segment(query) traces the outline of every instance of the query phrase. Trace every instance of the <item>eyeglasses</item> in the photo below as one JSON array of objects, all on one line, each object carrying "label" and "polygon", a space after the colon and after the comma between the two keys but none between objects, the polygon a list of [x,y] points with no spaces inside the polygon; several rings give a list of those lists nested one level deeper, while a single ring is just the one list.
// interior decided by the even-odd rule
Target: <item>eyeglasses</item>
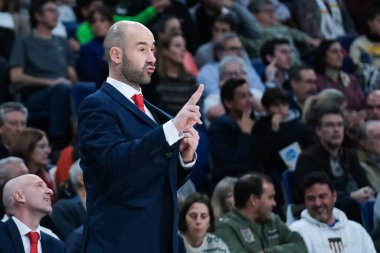
[{"label": "eyeglasses", "polygon": [[237,70],[238,71],[230,71],[222,72],[223,79],[235,77],[241,77],[246,76],[246,72],[245,71],[241,71]]}]

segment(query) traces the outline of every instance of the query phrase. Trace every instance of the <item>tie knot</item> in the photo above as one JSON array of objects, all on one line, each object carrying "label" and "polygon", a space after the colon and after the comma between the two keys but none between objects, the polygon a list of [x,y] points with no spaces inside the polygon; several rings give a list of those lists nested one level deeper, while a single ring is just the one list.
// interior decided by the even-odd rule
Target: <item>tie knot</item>
[{"label": "tie knot", "polygon": [[131,97],[131,98],[135,103],[138,108],[142,111],[145,112],[144,105],[144,98],[142,94],[136,94]]},{"label": "tie knot", "polygon": [[27,235],[30,241],[30,243],[38,243],[39,235],[39,233],[37,232],[30,232],[28,233],[27,234]]}]

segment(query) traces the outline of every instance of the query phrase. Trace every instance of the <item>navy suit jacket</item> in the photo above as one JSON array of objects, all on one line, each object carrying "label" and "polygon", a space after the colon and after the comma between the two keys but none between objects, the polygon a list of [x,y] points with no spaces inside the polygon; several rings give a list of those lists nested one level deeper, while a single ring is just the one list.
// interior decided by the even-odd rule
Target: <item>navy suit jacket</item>
[{"label": "navy suit jacket", "polygon": [[[7,253],[25,253],[23,246],[22,239],[19,231],[14,221],[10,218],[4,223],[0,221],[0,252]],[[53,237],[41,231],[41,245],[43,253],[65,253],[65,248],[64,243]]]},{"label": "navy suit jacket", "polygon": [[177,218],[177,204],[176,191],[187,179],[191,170],[182,168],[179,163],[179,143],[174,144],[170,147],[167,142],[161,124],[170,120],[170,116],[145,100],[145,104],[155,117],[158,125],[110,84],[104,83],[101,89],[84,99],[80,106],[78,118],[79,130],[79,146],[81,161],[87,193],[87,199],[88,219],[84,229],[84,243],[83,252],[109,252],[116,253],[120,252],[137,253],[146,252],[165,253],[178,251],[177,240],[178,233]]}]

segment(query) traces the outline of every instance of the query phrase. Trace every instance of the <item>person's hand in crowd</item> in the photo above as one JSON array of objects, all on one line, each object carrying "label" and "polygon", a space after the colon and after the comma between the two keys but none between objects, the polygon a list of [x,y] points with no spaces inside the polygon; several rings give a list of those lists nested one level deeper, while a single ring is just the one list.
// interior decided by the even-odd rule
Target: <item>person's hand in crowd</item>
[{"label": "person's hand in crowd", "polygon": [[79,52],[80,50],[81,45],[79,44],[81,43],[77,42],[79,41],[73,38],[69,38],[68,41],[69,46],[71,51],[75,53]]},{"label": "person's hand in crowd", "polygon": [[275,80],[278,70],[278,68],[276,66],[276,59],[275,59],[269,64],[268,65],[265,70],[265,77],[267,82],[269,82]]},{"label": "person's hand in crowd", "polygon": [[274,132],[278,132],[280,128],[280,124],[282,121],[284,117],[282,114],[275,114],[272,116],[271,123],[271,127]]},{"label": "person's hand in crowd", "polygon": [[321,41],[320,39],[316,39],[311,37],[307,37],[306,39],[306,43],[311,46],[315,48],[316,48],[320,45]]},{"label": "person's hand in crowd", "polygon": [[252,111],[252,109],[247,109],[249,110],[244,110],[240,119],[237,120],[237,123],[241,131],[246,134],[251,134],[252,130],[253,127],[255,122],[254,121],[251,117]]},{"label": "person's hand in crowd", "polygon": [[217,104],[219,105],[216,105],[210,108],[206,114],[206,116],[208,120],[212,120],[218,117],[223,115],[225,112],[225,110],[222,104]]},{"label": "person's hand in crowd", "polygon": [[362,203],[374,197],[374,192],[372,188],[368,186],[365,186],[355,191],[350,193],[351,198],[355,199],[358,203]]},{"label": "person's hand in crowd", "polygon": [[158,13],[161,13],[171,5],[171,0],[151,0],[151,5],[155,8]]},{"label": "person's hand in crowd", "polygon": [[48,86],[54,86],[58,84],[64,84],[71,85],[72,83],[72,81],[68,79],[63,77],[58,77],[60,78],[50,79],[48,82]]},{"label": "person's hand in crowd", "polygon": [[184,163],[189,163],[193,161],[194,157],[199,141],[199,135],[197,131],[192,127],[186,132],[184,132],[184,138],[182,138],[180,144],[179,149]]},{"label": "person's hand in crowd", "polygon": [[198,105],[196,105],[197,103],[200,99],[202,95],[204,89],[204,85],[202,83],[198,88],[197,90],[191,97],[188,101],[173,119],[173,123],[176,128],[179,132],[186,132],[190,130],[195,124],[202,124],[201,117],[200,109]]}]

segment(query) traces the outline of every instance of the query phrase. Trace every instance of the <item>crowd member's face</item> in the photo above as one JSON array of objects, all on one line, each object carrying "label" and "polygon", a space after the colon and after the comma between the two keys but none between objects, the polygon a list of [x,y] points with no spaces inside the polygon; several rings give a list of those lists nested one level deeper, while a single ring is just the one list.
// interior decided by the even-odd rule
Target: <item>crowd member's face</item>
[{"label": "crowd member's face", "polygon": [[374,19],[368,21],[368,25],[370,29],[371,32],[376,35],[380,35],[380,14],[376,15]]},{"label": "crowd member's face", "polygon": [[292,52],[291,48],[289,44],[280,44],[275,46],[273,58],[276,60],[276,64],[275,65],[281,70],[282,70],[286,71],[290,69],[292,65]]},{"label": "crowd member's face", "polygon": [[35,16],[37,20],[37,22],[49,28],[49,29],[53,29],[57,24],[58,22],[58,18],[59,14],[58,11],[57,6],[55,3],[51,2],[47,2],[42,8],[42,12],[40,13],[36,13]]},{"label": "crowd member's face", "polygon": [[165,30],[164,32],[166,33],[175,31],[180,32],[181,32],[181,24],[179,20],[179,19],[174,17],[174,18],[169,19],[166,23],[165,26]]},{"label": "crowd member's face", "polygon": [[292,80],[291,83],[293,93],[298,100],[302,102],[304,102],[306,99],[308,97],[315,94],[317,91],[317,84],[316,86],[317,78],[315,72],[311,69],[305,69],[300,71],[300,80]]},{"label": "crowd member's face", "polygon": [[239,117],[240,117],[245,110],[249,110],[252,106],[251,105],[251,98],[252,96],[249,89],[248,85],[245,82],[245,84],[238,86],[234,91],[233,99],[230,101],[224,101],[231,115],[235,115]]},{"label": "crowd member's face", "polygon": [[221,81],[226,81],[232,79],[232,78],[237,79],[241,78],[247,80],[247,75],[243,67],[240,63],[236,62],[231,62],[223,66],[223,68],[221,74]]},{"label": "crowd member's face", "polygon": [[223,34],[231,31],[231,28],[229,24],[227,23],[217,21],[217,22],[214,23],[212,30],[212,36],[214,41],[215,41]]},{"label": "crowd member's face", "polygon": [[155,43],[153,35],[147,28],[143,28],[135,25],[136,26],[130,26],[126,36],[126,44],[123,52],[122,61],[122,71],[121,75],[125,80],[125,82],[133,86],[138,87],[141,85],[148,84],[151,82],[151,76],[155,69],[154,65],[156,61],[153,51],[154,51],[154,43]]},{"label": "crowd member's face", "polygon": [[336,42],[332,44],[331,44],[330,48],[327,50],[326,55],[325,62],[326,60],[326,66],[332,68],[336,69],[340,69],[343,63],[343,59],[342,48],[340,44],[341,43]]},{"label": "crowd member's face", "polygon": [[234,55],[238,56],[243,57],[244,48],[243,47],[239,39],[240,38],[234,37],[236,38],[232,38],[226,41],[225,40],[223,54],[222,53],[222,58],[227,55]]},{"label": "crowd member's face", "polygon": [[380,91],[376,91],[368,95],[367,99],[366,100],[366,107],[367,119],[370,120],[380,120]]},{"label": "crowd member's face", "polygon": [[378,156],[380,156],[380,120],[379,123],[369,125],[367,130],[368,137],[368,141],[367,149],[372,153]]},{"label": "crowd member's face", "polygon": [[262,223],[263,223],[270,219],[271,214],[273,209],[276,205],[275,198],[274,200],[275,195],[275,192],[273,184],[265,181],[263,183],[263,192],[260,198],[256,198],[255,210],[256,216],[256,221]]},{"label": "crowd member's face", "polygon": [[311,216],[315,219],[323,223],[332,224],[334,220],[333,214],[333,210],[335,202],[337,197],[335,192],[331,192],[327,184],[316,183],[309,188],[305,190],[305,204]]},{"label": "crowd member's face", "polygon": [[187,236],[188,236],[194,241],[198,241],[202,239],[204,239],[203,238],[207,232],[210,226],[210,216],[208,207],[204,204],[195,202],[197,203],[192,204],[186,215],[187,232]]},{"label": "crowd member's face", "polygon": [[268,114],[273,116],[276,115],[280,115],[283,117],[281,118],[286,118],[287,114],[288,116],[289,109],[289,105],[286,103],[282,103],[278,104],[274,104],[269,106],[268,110]]},{"label": "crowd member's face", "polygon": [[33,151],[31,155],[31,163],[32,163],[38,166],[46,166],[49,162],[49,156],[51,152],[51,148],[47,138],[44,135],[35,145]]},{"label": "crowd member's face", "polygon": [[342,116],[338,114],[327,114],[322,117],[321,121],[321,125],[316,127],[316,132],[321,142],[331,149],[335,149],[340,147],[343,141],[344,135],[344,124]]},{"label": "crowd member's face", "polygon": [[100,12],[96,12],[93,16],[93,23],[91,24],[93,32],[96,38],[97,37],[105,37],[107,32],[112,25],[112,22],[111,22],[104,17]]},{"label": "crowd member's face", "polygon": [[266,4],[268,5],[264,5],[260,10],[255,16],[258,21],[265,26],[270,26],[276,23],[277,23],[277,19],[275,13],[274,7],[270,4]]},{"label": "crowd member's face", "polygon": [[179,35],[172,38],[168,49],[164,49],[164,53],[166,57],[168,57],[169,60],[177,64],[183,64],[183,62],[186,50],[184,38],[181,36]]},{"label": "crowd member's face", "polygon": [[17,139],[21,132],[25,129],[26,125],[26,116],[23,112],[19,111],[12,111],[7,113],[6,113],[4,118],[4,122],[0,127],[0,131],[1,141],[7,146],[11,146],[13,142]]},{"label": "crowd member's face", "polygon": [[39,213],[43,216],[51,213],[52,211],[51,202],[51,198],[53,194],[52,190],[48,188],[46,184],[40,177],[33,175],[26,175],[23,177],[27,177],[27,179],[23,185],[22,189],[25,199],[25,206],[30,212],[35,213]]}]

